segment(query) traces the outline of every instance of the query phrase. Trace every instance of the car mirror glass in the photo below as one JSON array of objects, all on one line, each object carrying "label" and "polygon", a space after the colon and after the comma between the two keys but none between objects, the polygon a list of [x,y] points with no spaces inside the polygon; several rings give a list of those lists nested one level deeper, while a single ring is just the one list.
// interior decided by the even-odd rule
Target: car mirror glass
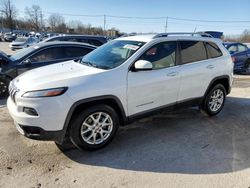
[{"label": "car mirror glass", "polygon": [[31,60],[30,59],[26,59],[23,63],[23,64],[28,65],[32,64],[31,63]]},{"label": "car mirror glass", "polygon": [[151,62],[144,60],[140,60],[136,61],[134,65],[134,69],[135,71],[139,71],[152,70],[153,66]]}]

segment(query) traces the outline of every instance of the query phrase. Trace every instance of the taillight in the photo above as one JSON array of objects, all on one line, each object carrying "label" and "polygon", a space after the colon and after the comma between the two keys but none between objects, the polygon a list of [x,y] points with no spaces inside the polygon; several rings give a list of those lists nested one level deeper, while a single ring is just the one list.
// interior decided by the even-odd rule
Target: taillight
[{"label": "taillight", "polygon": [[236,60],[236,58],[235,57],[231,57],[233,62],[234,64]]}]

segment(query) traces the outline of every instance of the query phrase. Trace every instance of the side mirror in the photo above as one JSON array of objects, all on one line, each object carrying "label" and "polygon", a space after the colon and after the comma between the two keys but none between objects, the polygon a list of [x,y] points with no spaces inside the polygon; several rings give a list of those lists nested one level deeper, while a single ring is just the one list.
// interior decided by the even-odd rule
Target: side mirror
[{"label": "side mirror", "polygon": [[134,70],[137,71],[141,71],[152,70],[153,66],[151,62],[144,60],[139,60],[135,62],[134,66]]},{"label": "side mirror", "polygon": [[29,59],[27,59],[22,63],[28,66],[31,64],[31,60]]}]

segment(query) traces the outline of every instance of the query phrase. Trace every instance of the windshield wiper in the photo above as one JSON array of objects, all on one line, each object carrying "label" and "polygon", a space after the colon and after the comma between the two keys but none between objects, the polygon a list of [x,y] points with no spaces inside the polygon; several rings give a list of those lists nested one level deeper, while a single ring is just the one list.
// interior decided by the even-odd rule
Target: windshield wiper
[{"label": "windshield wiper", "polygon": [[85,65],[97,68],[104,69],[109,69],[109,67],[107,66],[101,65],[97,65],[89,61],[81,61],[81,63],[85,64]]}]

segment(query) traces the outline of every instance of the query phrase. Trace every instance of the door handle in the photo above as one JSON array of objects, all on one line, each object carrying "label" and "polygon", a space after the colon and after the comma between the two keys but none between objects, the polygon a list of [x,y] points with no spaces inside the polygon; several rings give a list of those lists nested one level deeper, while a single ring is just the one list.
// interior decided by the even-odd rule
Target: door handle
[{"label": "door handle", "polygon": [[214,65],[209,65],[205,68],[209,69],[213,69],[214,67]]},{"label": "door handle", "polygon": [[172,77],[179,75],[178,74],[178,72],[171,72],[167,74],[167,76]]}]

